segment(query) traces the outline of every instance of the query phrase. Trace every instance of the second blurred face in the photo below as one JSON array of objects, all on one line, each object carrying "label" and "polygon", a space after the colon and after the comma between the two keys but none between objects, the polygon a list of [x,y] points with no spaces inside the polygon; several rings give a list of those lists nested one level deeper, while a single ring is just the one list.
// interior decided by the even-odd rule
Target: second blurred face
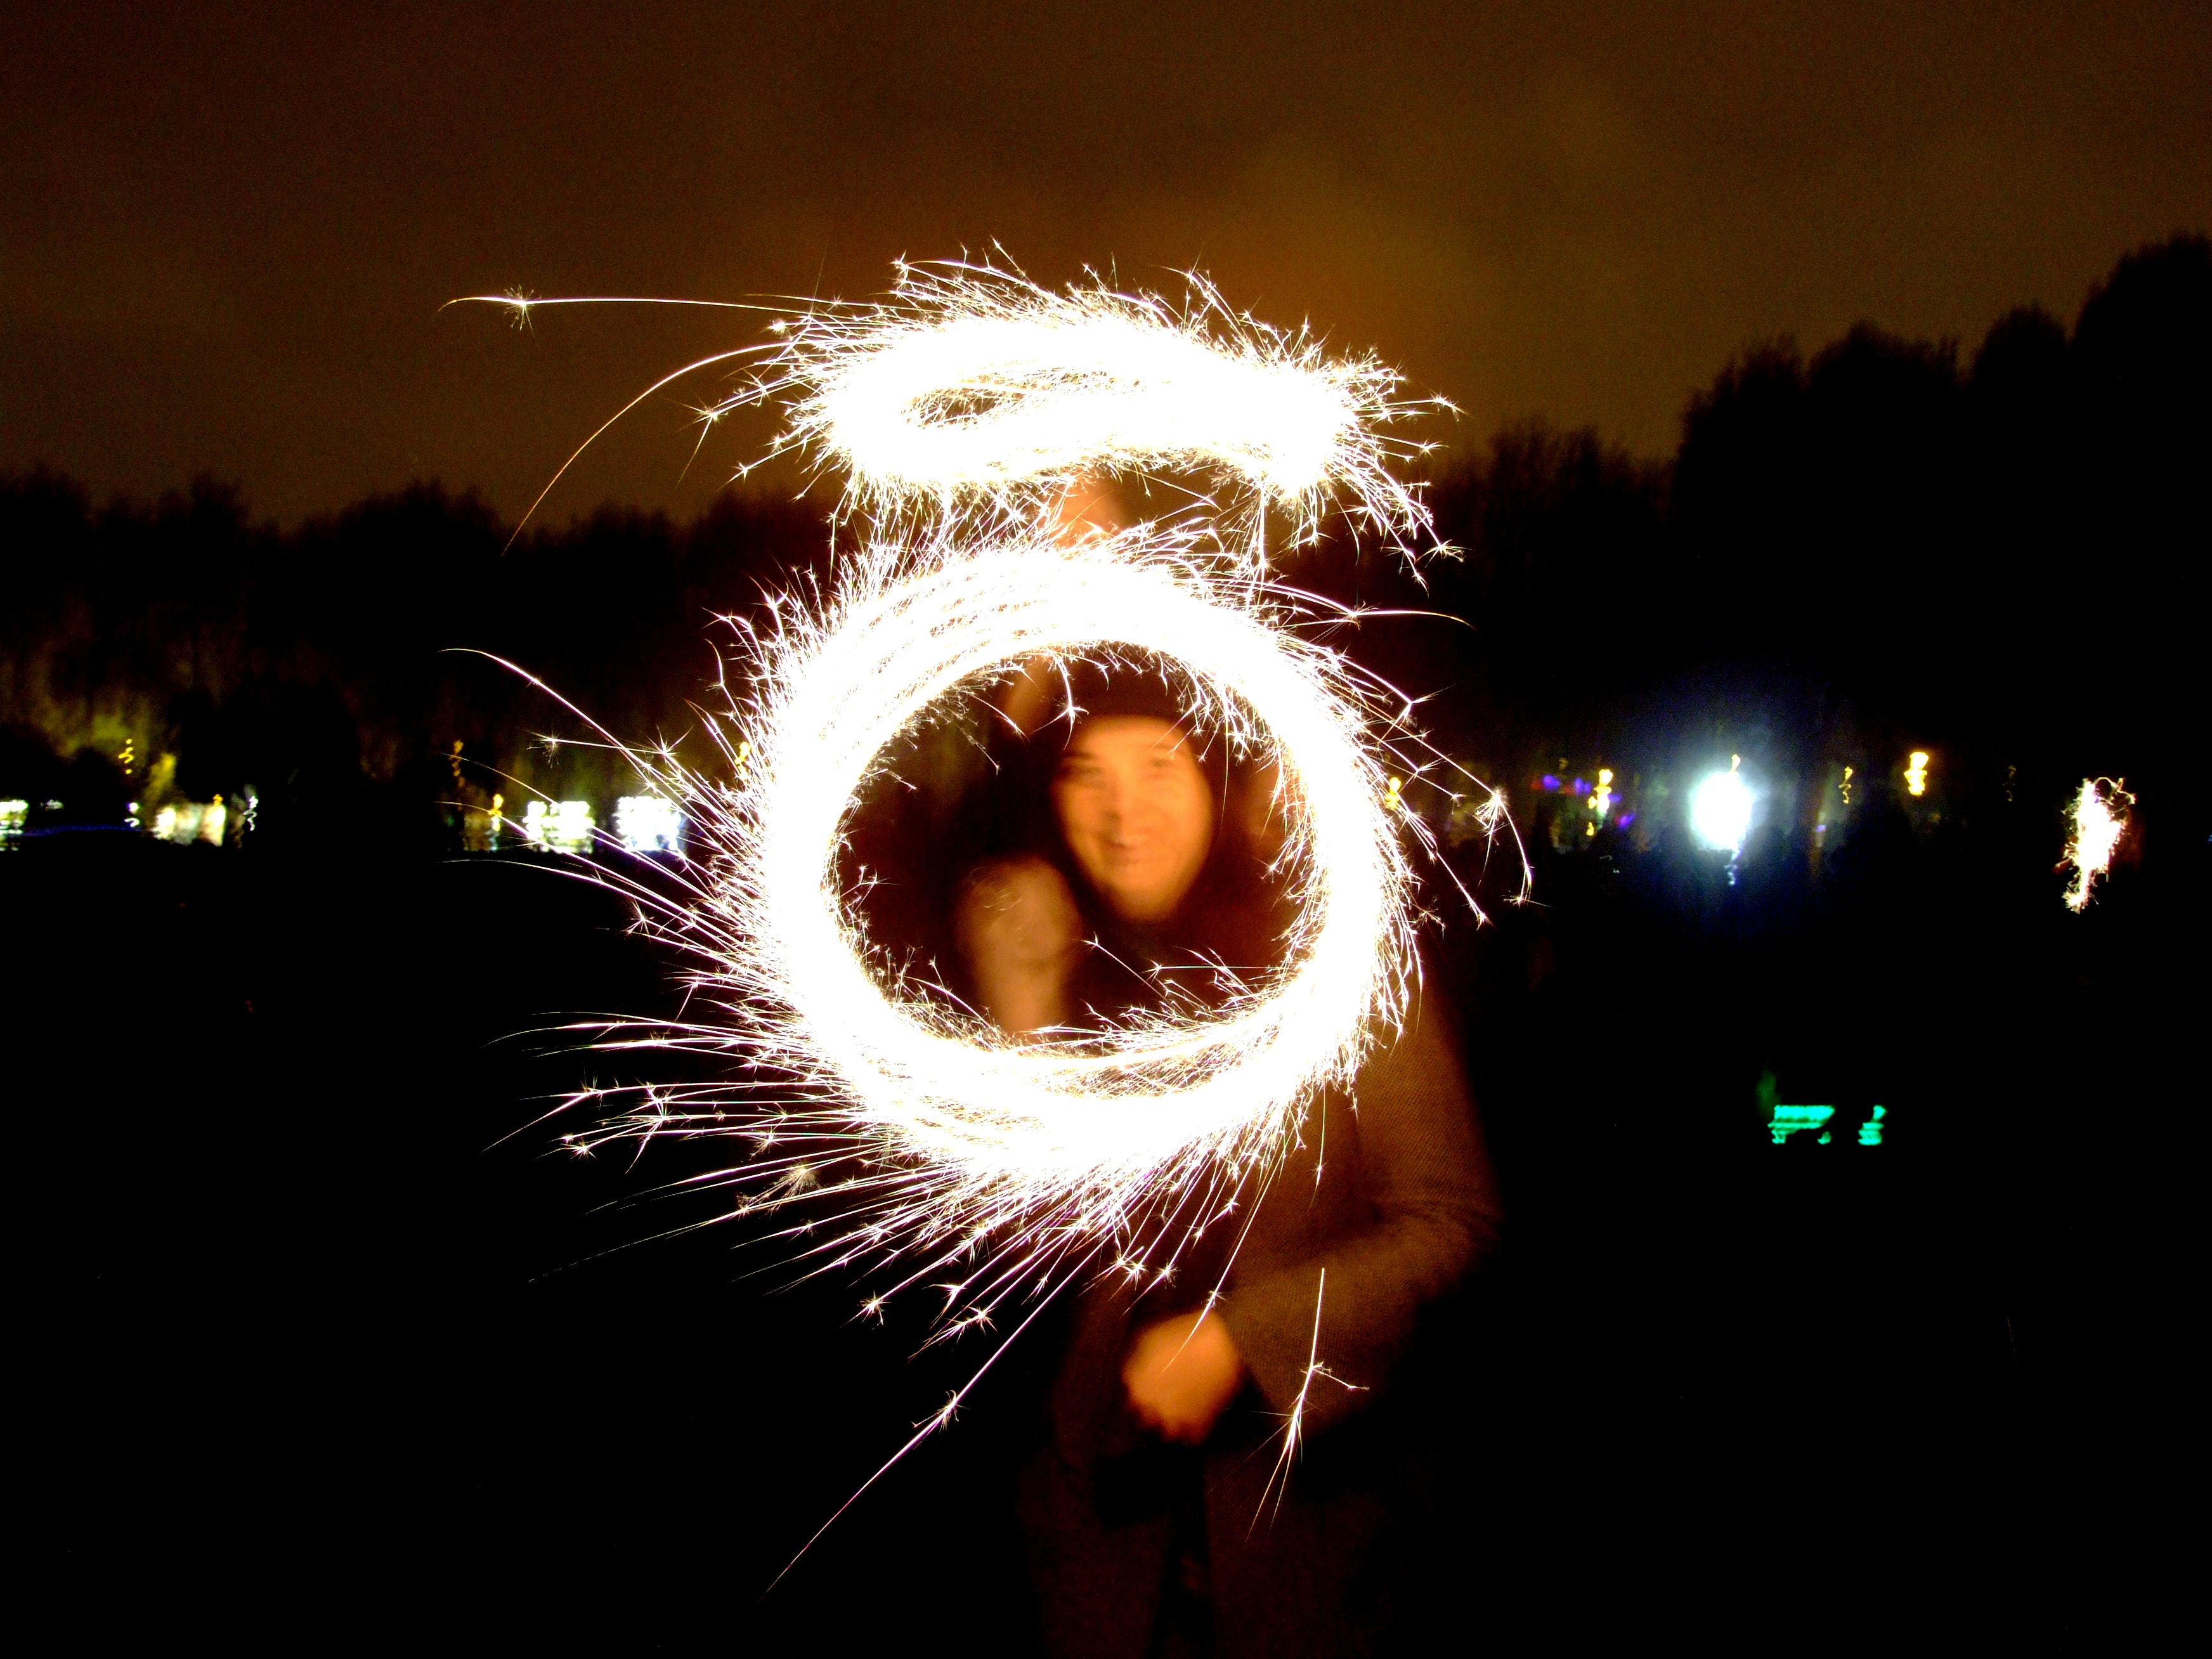
[{"label": "second blurred face", "polygon": [[1215,830],[1213,807],[1207,779],[1182,731],[1164,720],[1143,716],[1104,716],[1081,724],[1061,759],[1052,788],[1057,815],[1076,862],[1104,901],[1123,919],[1145,924],[1164,921],[1181,905],[1205,863]]}]

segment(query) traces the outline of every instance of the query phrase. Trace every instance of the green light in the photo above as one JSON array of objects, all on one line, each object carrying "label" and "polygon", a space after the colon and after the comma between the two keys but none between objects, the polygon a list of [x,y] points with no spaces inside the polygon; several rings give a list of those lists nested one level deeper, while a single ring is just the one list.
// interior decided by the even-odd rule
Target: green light
[{"label": "green light", "polygon": [[[1833,1106],[1778,1103],[1772,1107],[1770,1126],[1773,1144],[1781,1145],[1794,1133],[1808,1128],[1822,1128],[1833,1114]],[[1824,1144],[1828,1137],[1824,1132],[1820,1138]]]},{"label": "green light", "polygon": [[[1836,1110],[1832,1105],[1776,1103],[1769,1109],[1769,1128],[1773,1145],[1783,1145],[1793,1133],[1816,1129],[1818,1145],[1832,1145],[1832,1135],[1827,1127]],[[1882,1143],[1886,1107],[1875,1105],[1868,1119],[1858,1126],[1855,1144],[1863,1146],[1880,1146]]]},{"label": "green light", "polygon": [[[1804,1130],[1816,1131],[1817,1145],[1833,1144],[1829,1125],[1837,1109],[1833,1105],[1784,1103],[1779,1101],[1777,1074],[1770,1068],[1760,1074],[1753,1093],[1758,1109],[1768,1125],[1773,1145],[1782,1145],[1793,1134]],[[1875,1104],[1866,1120],[1857,1126],[1856,1145],[1875,1147],[1882,1144],[1886,1108]]]}]

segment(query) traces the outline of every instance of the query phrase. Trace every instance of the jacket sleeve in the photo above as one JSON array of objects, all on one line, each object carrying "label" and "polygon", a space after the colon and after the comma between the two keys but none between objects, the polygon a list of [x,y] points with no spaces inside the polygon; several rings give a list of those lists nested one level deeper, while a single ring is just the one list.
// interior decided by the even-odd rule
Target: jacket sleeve
[{"label": "jacket sleeve", "polygon": [[[1454,1285],[1498,1246],[1504,1218],[1496,1182],[1462,1069],[1446,1032],[1449,1013],[1433,994],[1418,1001],[1396,1039],[1369,1060],[1355,1085],[1361,1204],[1352,1228],[1316,1242],[1312,1252],[1276,1260],[1232,1283],[1219,1310],[1250,1374],[1272,1409],[1287,1414],[1304,1389],[1302,1429],[1317,1431],[1356,1410],[1388,1381],[1393,1365],[1411,1338],[1421,1309]],[[1298,1205],[1295,1173],[1286,1170],[1271,1200]],[[1328,1372],[1308,1378],[1315,1363]]]}]

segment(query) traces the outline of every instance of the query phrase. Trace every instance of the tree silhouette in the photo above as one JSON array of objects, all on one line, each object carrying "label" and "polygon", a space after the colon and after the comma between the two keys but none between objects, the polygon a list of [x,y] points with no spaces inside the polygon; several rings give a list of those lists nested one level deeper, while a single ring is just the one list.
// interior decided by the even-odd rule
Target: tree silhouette
[{"label": "tree silhouette", "polygon": [[[1518,423],[1434,480],[1440,527],[1463,555],[1411,577],[1388,555],[1318,550],[1296,566],[1297,582],[1353,603],[1456,619],[1364,627],[1344,642],[1409,691],[1438,694],[1425,713],[1448,747],[1510,778],[1547,755],[1664,748],[1663,710],[1680,726],[1765,724],[1794,766],[1846,731],[1876,748],[1937,733],[1980,766],[2157,774],[2183,745],[2195,567],[2209,538],[2204,459],[2212,397],[2212,244],[2182,235],[2122,258],[2067,331],[2039,308],[1997,319],[1962,373],[1954,343],[1905,339],[1864,323],[1808,358],[1786,338],[1748,349],[1687,402],[1678,453],[1665,465],[1638,460],[1589,433]],[[509,657],[629,739],[681,738],[714,672],[711,615],[747,610],[796,570],[822,568],[830,541],[811,508],[732,496],[691,526],[613,507],[527,536],[507,552],[497,516],[477,497],[422,483],[285,532],[253,522],[238,490],[204,477],[158,502],[95,504],[72,480],[40,470],[0,481],[0,793],[42,798],[76,752],[174,757],[173,788],[199,798],[253,783],[270,801],[269,823],[393,791],[422,811],[454,794],[453,744],[483,793],[510,775],[553,792],[621,793],[618,762],[572,744],[576,721],[514,676],[457,647]]]}]

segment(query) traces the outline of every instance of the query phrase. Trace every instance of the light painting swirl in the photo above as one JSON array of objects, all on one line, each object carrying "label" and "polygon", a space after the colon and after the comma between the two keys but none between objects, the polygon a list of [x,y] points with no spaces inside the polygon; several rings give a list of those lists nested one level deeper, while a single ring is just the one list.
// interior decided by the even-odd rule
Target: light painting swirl
[{"label": "light painting swirl", "polygon": [[[1410,726],[1410,704],[1302,629],[1342,616],[1271,581],[1267,532],[1272,511],[1309,543],[1331,506],[1407,551],[1432,528],[1419,492],[1389,468],[1419,450],[1382,432],[1419,405],[1395,401],[1395,374],[1368,358],[1338,359],[1228,309],[1200,278],[1184,307],[1091,283],[1057,295],[989,267],[907,266],[883,302],[813,306],[776,325],[765,356],[724,407],[773,399],[787,411],[784,446],[848,477],[836,562],[826,590],[781,594],[740,628],[744,647],[725,667],[731,712],[711,725],[737,784],[687,770],[669,750],[633,757],[683,805],[694,836],[676,896],[629,883],[644,925],[687,953],[694,1016],[684,1023],[596,1026],[605,1047],[696,1050],[716,1060],[705,1079],[591,1091],[596,1127],[565,1138],[574,1150],[672,1136],[744,1137],[752,1156],[686,1184],[735,1191],[739,1214],[799,1208],[788,1233],[821,1267],[900,1267],[884,1296],[926,1282],[945,1297],[940,1337],[987,1324],[1006,1295],[1040,1293],[1085,1272],[1168,1273],[1189,1237],[1238,1210],[1273,1175],[1318,1089],[1346,1083],[1401,1010],[1414,969],[1410,845],[1428,833],[1400,804],[1399,777],[1449,769]],[[1291,905],[1279,966],[1245,982],[1219,964],[1217,1006],[1011,1040],[871,942],[864,906],[840,873],[855,810],[903,733],[1018,668],[1141,659],[1167,672],[1197,725],[1279,776],[1291,834],[1274,864]],[[1054,509],[1071,485],[1172,465],[1206,487],[1166,521],[1072,542]],[[1504,823],[1502,797],[1475,782],[1486,830]]]},{"label": "light painting swirl", "polygon": [[1417,492],[1390,471],[1428,447],[1389,435],[1391,426],[1420,412],[1450,407],[1440,399],[1401,399],[1398,374],[1370,356],[1328,356],[1304,329],[1290,334],[1230,308],[1209,283],[1193,275],[1183,305],[1090,282],[1055,293],[992,266],[902,264],[893,294],[878,304],[817,307],[777,326],[781,345],[722,408],[772,400],[787,409],[786,444],[847,478],[848,505],[877,520],[941,528],[963,520],[1021,526],[1085,477],[1183,468],[1211,483],[1200,517],[1251,575],[1266,567],[1268,512],[1288,513],[1294,544],[1315,538],[1322,509],[1334,502],[1401,549],[1431,526]]},{"label": "light painting swirl", "polygon": [[[919,573],[900,575],[903,558],[873,562],[819,629],[784,638],[750,731],[752,786],[729,812],[709,821],[726,935],[709,957],[727,1000],[787,1008],[792,1018],[760,1031],[779,1065],[842,1085],[858,1127],[942,1169],[972,1202],[1044,1207],[1086,1229],[1111,1226],[1148,1191],[1218,1165],[1242,1174],[1278,1144],[1313,1088],[1356,1069],[1372,1016],[1395,1012],[1408,963],[1407,866],[1365,715],[1339,660],[1219,596],[1201,568],[1146,532],[1073,549],[1036,538],[945,550]],[[1288,965],[1273,984],[1242,989],[1219,1015],[1195,1023],[1161,1020],[1084,1039],[1013,1044],[880,981],[836,870],[850,804],[899,732],[960,684],[1032,656],[1107,655],[1136,647],[1183,665],[1198,717],[1239,745],[1276,759],[1287,791],[1303,805],[1281,864],[1295,873],[1297,918]]]},{"label": "light painting swirl", "polygon": [[[727,768],[720,778],[619,744],[691,820],[693,844],[664,886],[595,866],[690,963],[684,1019],[589,1024],[601,1049],[688,1050],[709,1060],[694,1080],[592,1089],[568,1100],[592,1126],[562,1139],[575,1152],[669,1137],[741,1138],[748,1155],[680,1186],[737,1195],[730,1215],[773,1215],[812,1270],[883,1270],[861,1313],[924,1285],[941,1297],[930,1341],[992,1328],[1012,1297],[1019,1315],[976,1370],[860,1490],[939,1427],[1058,1290],[1103,1273],[1164,1279],[1200,1233],[1255,1212],[1322,1088],[1347,1085],[1404,1008],[1416,969],[1409,842],[1435,847],[1400,793],[1406,777],[1455,773],[1484,799],[1474,817],[1487,836],[1510,830],[1501,797],[1431,750],[1411,724],[1411,702],[1303,630],[1348,615],[1271,578],[1270,515],[1293,546],[1316,543],[1328,510],[1412,556],[1434,535],[1420,492],[1390,470],[1424,450],[1383,430],[1425,404],[1398,400],[1395,373],[1232,312],[1194,275],[1184,306],[1090,282],[1055,294],[994,267],[902,264],[894,292],[871,305],[811,304],[775,325],[766,348],[716,353],[640,394],[714,363],[753,358],[739,389],[702,416],[772,401],[787,414],[781,446],[846,477],[831,578],[732,622],[745,643],[724,670],[730,711],[708,726]],[[858,804],[888,772],[896,744],[949,702],[1046,665],[1135,665],[1168,676],[1194,726],[1274,774],[1289,836],[1273,864],[1290,904],[1279,965],[1248,981],[1215,963],[1218,1004],[1011,1039],[870,939],[865,907],[842,872]],[[1102,477],[1154,478],[1180,506],[1160,521],[1102,536],[1060,522],[1071,494]]]}]

